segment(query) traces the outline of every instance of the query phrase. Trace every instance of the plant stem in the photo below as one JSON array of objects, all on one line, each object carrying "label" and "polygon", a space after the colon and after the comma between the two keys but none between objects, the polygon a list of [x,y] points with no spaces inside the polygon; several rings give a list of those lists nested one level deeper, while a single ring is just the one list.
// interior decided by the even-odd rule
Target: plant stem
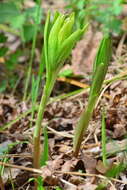
[{"label": "plant stem", "polygon": [[43,96],[42,96],[40,104],[38,113],[37,118],[36,127],[35,125],[34,140],[34,157],[33,155],[34,163],[34,168],[37,168],[37,170],[40,166],[40,141],[41,127],[41,123],[43,119],[44,113],[45,108],[48,100],[47,95],[47,90],[45,85],[44,89]]},{"label": "plant stem", "polygon": [[41,100],[38,112],[36,124],[34,134],[34,153],[33,157],[34,163],[34,168],[40,168],[40,142],[41,128],[41,124],[43,119],[45,108],[49,99],[50,95],[54,85],[55,81],[56,76],[54,75],[55,77],[51,76],[53,77],[47,79],[46,82],[44,89],[44,90]]},{"label": "plant stem", "polygon": [[95,106],[98,95],[94,96],[90,99],[89,99],[87,107],[85,112],[83,111],[82,113],[79,121],[78,124],[75,129],[75,133],[74,137],[75,135],[74,142],[74,151],[73,155],[76,157],[78,154],[82,140],[83,140],[84,133],[86,132],[89,122],[92,116],[93,111]]},{"label": "plant stem", "polygon": [[[45,108],[47,104],[50,94],[49,88],[51,87],[49,85],[48,87],[48,82],[46,82],[46,85],[45,85],[43,94],[41,100],[38,112],[36,124],[34,134],[33,141],[34,145],[33,160],[33,164],[34,168],[35,168],[39,169],[40,167],[40,158],[41,152],[40,147],[41,149],[40,145],[41,141],[40,142],[41,130],[41,125],[44,115]],[[34,189],[37,190],[38,185],[36,180],[34,184]]]}]

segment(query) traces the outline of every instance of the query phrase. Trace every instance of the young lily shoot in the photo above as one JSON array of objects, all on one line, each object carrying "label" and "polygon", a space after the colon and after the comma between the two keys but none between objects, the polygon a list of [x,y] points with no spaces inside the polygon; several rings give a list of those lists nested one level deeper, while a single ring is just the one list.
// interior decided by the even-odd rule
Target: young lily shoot
[{"label": "young lily shoot", "polygon": [[49,99],[51,93],[58,74],[63,65],[64,62],[70,54],[72,49],[76,43],[82,36],[87,28],[87,24],[84,28],[73,31],[74,19],[74,15],[73,13],[68,16],[56,12],[52,18],[50,15],[50,13],[48,13],[46,22],[44,30],[44,50],[43,48],[44,56],[44,61],[46,68],[46,81],[43,92],[38,112],[36,124],[34,134],[34,167],[36,168],[40,168],[40,136],[42,127],[41,126],[43,118],[45,108]]},{"label": "young lily shoot", "polygon": [[92,85],[91,85],[89,97],[88,102],[86,109],[82,112],[81,116],[75,129],[74,139],[73,148],[74,152],[74,156],[77,156],[79,152],[81,143],[83,139],[83,137],[88,127],[90,119],[91,119],[93,112],[94,108],[99,97],[104,79],[107,72],[109,63],[111,56],[111,49],[112,51],[111,43],[111,39],[109,35],[105,35],[100,44],[93,66]]}]

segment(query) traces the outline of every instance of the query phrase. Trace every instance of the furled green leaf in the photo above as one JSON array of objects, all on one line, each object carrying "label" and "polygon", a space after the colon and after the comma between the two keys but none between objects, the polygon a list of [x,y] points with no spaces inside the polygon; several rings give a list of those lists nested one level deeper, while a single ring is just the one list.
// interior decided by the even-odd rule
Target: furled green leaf
[{"label": "furled green leaf", "polygon": [[104,63],[105,67],[105,72],[107,71],[108,63],[109,65],[109,60],[111,56],[112,49],[111,48],[111,39],[109,35],[106,35],[101,42],[101,43],[98,50],[95,60],[93,67],[93,76],[94,78],[95,74],[97,68],[99,64]]},{"label": "furled green leaf", "polygon": [[109,35],[106,35],[101,42],[101,43],[98,50],[93,67],[92,86],[91,84],[91,86],[89,99],[93,96],[98,96],[100,92],[105,76],[106,75],[109,64],[110,59],[111,57],[112,49],[111,45],[112,47],[111,39]]},{"label": "furled green leaf", "polygon": [[62,65],[65,60],[69,55],[76,42],[80,39],[87,27],[87,24],[83,29],[79,29],[74,32],[72,32],[72,28],[74,24],[74,13],[73,13],[68,17],[67,17],[64,15],[57,12],[56,12],[54,16],[53,20],[51,20],[50,13],[48,13],[44,31],[44,54],[46,66],[46,71],[47,69],[46,75],[49,79],[53,73],[57,75]]},{"label": "furled green leaf", "polygon": [[60,30],[58,36],[58,46],[60,46],[64,40],[66,40],[70,35],[72,31],[72,28],[74,24],[74,14],[71,14],[70,17],[65,20],[64,24]]},{"label": "furled green leaf", "polygon": [[65,16],[62,15],[58,16],[58,17],[51,29],[48,40],[48,54],[51,56],[48,56],[48,60],[51,66],[54,67],[53,63],[54,64],[55,64],[57,52],[58,50],[58,34],[64,21],[64,17]]},{"label": "furled green leaf", "polygon": [[104,63],[100,63],[97,68],[95,73],[93,74],[95,75],[93,79],[90,91],[90,94],[89,99],[90,99],[96,96],[97,97],[98,97],[100,92],[103,81],[105,77],[105,64]]},{"label": "furled green leaf", "polygon": [[54,14],[54,17],[52,23],[51,21],[51,26],[53,26],[59,16],[62,15],[60,12],[56,11]]},{"label": "furled green leaf", "polygon": [[48,13],[45,25],[44,32],[44,57],[45,61],[44,59],[46,65],[47,73],[46,73],[48,77],[50,74],[50,64],[48,62],[48,39],[49,31],[50,25],[49,27],[50,23],[50,12],[48,12]]},{"label": "furled green leaf", "polygon": [[62,44],[59,50],[58,57],[58,62],[62,62],[65,61],[65,60],[69,55],[76,42],[79,40],[84,33],[87,28],[88,25],[86,25],[83,29],[79,29],[70,35]]}]

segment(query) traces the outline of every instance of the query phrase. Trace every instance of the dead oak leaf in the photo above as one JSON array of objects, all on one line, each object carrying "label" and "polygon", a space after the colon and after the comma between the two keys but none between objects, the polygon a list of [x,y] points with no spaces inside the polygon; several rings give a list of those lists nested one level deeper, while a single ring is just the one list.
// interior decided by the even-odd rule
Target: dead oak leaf
[{"label": "dead oak leaf", "polygon": [[48,165],[44,166],[42,169],[41,167],[42,172],[42,176],[44,181],[45,182],[49,185],[53,185],[51,186],[57,185],[59,181],[58,177],[54,175],[53,168],[50,167],[50,169]]}]

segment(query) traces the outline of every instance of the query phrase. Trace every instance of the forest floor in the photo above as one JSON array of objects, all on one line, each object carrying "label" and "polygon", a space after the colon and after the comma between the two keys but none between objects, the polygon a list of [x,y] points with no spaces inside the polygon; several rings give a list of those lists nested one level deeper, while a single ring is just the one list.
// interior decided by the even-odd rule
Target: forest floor
[{"label": "forest floor", "polygon": [[[49,154],[49,161],[47,161],[47,165],[40,170],[36,171],[32,168],[32,159],[33,143],[32,145],[33,134],[36,118],[36,112],[35,115],[34,120],[31,121],[31,102],[23,102],[20,95],[21,90],[19,85],[14,93],[5,93],[0,95],[0,124],[1,128],[0,133],[0,157],[6,167],[4,168],[4,172],[2,179],[5,185],[5,189],[9,190],[13,189],[12,186],[19,190],[33,189],[33,181],[28,180],[40,174],[43,178],[45,189],[58,189],[58,187],[65,190],[92,190],[104,188],[108,190],[127,190],[127,175],[126,168],[121,169],[127,163],[127,137],[127,84],[126,80],[127,74],[127,68],[126,64],[127,60],[127,47],[126,43],[127,37],[126,33],[121,36],[113,36],[113,51],[111,60],[105,82],[103,86],[103,90],[100,96],[83,142],[81,148],[79,156],[77,158],[73,157],[72,150],[74,129],[82,111],[86,106],[88,101],[89,89],[91,82],[91,76],[92,66],[99,42],[102,37],[101,33],[97,31],[95,26],[89,28],[87,33],[74,49],[72,53],[71,61],[65,64],[63,70],[70,69],[74,71],[74,77],[69,78],[65,77],[58,77],[50,100],[44,115],[43,126],[47,126],[48,132]],[[103,164],[102,157],[102,140],[101,136],[102,120],[102,114],[104,109],[105,111],[106,133],[106,150],[108,166],[107,167]],[[55,4],[55,8],[63,9],[61,4]],[[41,140],[43,144],[44,138],[42,134]],[[54,4],[50,3],[51,9]],[[6,151],[6,155],[2,153]],[[47,5],[45,2],[45,9]],[[80,92],[78,90],[82,88]],[[73,94],[69,92],[74,92]]]}]

